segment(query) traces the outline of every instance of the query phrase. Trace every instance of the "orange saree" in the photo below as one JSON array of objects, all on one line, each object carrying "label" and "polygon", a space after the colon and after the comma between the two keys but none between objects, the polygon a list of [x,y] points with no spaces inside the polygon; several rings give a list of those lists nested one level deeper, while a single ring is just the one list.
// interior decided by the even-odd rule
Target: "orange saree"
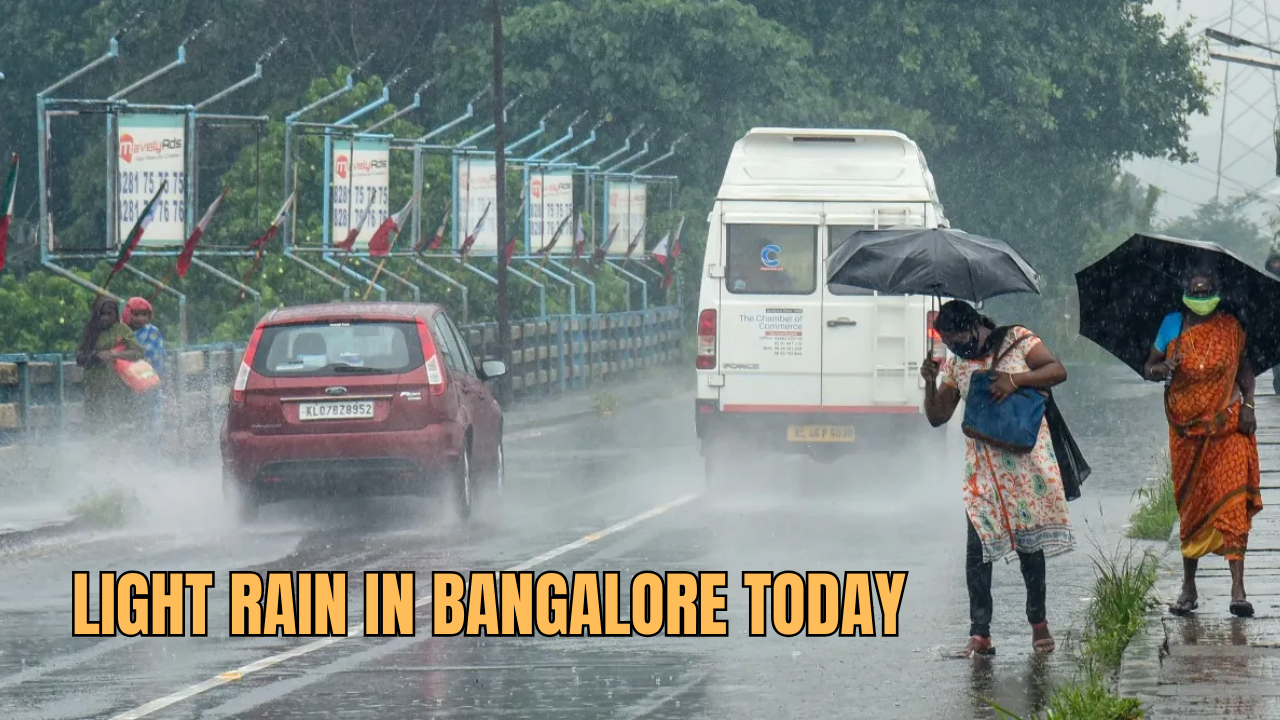
[{"label": "orange saree", "polygon": [[1256,438],[1239,432],[1238,427],[1242,398],[1235,377],[1245,349],[1246,335],[1235,317],[1221,312],[1208,321],[1182,331],[1167,347],[1167,356],[1173,359],[1176,369],[1165,396],[1174,489],[1180,520],[1180,534],[1183,557],[1198,558],[1210,553],[1223,555],[1229,560],[1243,559],[1253,517],[1261,510],[1260,471]]}]

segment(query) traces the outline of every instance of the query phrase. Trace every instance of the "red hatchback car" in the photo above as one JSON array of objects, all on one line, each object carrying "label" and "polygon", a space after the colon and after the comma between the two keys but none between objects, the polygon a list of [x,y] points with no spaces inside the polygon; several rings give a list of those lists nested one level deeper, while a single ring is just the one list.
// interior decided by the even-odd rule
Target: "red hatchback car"
[{"label": "red hatchback car", "polygon": [[504,480],[503,411],[485,382],[506,374],[505,364],[495,359],[476,363],[461,333],[441,307],[424,303],[334,303],[277,309],[267,314],[254,330],[235,379],[221,441],[225,495],[241,520],[251,519],[261,504],[299,495],[331,494],[360,496],[422,494],[439,488],[448,492],[461,518],[469,520],[474,498],[481,489],[500,495]]}]

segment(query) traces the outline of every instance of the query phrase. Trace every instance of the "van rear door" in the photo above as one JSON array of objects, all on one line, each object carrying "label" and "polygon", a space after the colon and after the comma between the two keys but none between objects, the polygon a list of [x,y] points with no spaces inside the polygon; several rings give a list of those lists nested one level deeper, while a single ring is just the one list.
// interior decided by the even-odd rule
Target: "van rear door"
[{"label": "van rear door", "polygon": [[725,380],[719,395],[725,412],[800,412],[814,409],[822,400],[822,295],[819,269],[823,255],[820,246],[821,202],[724,202],[720,209],[724,275],[720,287],[720,306],[718,322],[719,368]]},{"label": "van rear door", "polygon": [[[823,404],[827,411],[874,412],[917,412],[922,395],[918,365],[924,356],[923,342],[926,330],[925,306],[920,297],[882,294],[863,289],[842,289],[834,291],[823,282],[822,299]],[[823,256],[827,257],[856,231],[894,227],[923,227],[925,223],[925,203],[842,203],[824,203],[827,234]]]}]

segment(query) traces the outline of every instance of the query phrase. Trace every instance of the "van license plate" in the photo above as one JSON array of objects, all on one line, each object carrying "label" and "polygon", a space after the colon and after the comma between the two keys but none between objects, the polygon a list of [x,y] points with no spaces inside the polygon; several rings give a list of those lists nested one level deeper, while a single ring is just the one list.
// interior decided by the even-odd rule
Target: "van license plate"
[{"label": "van license plate", "polygon": [[302,421],[353,419],[368,419],[374,417],[374,402],[366,401],[331,402],[315,403],[300,403],[299,408],[299,416]]},{"label": "van license plate", "polygon": [[793,425],[788,427],[788,441],[793,442],[853,442],[855,438],[854,428],[850,426]]}]

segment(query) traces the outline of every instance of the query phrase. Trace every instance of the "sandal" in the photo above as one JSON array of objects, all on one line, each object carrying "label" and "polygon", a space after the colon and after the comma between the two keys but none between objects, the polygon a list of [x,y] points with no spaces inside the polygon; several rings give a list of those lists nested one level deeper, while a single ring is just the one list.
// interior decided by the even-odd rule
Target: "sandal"
[{"label": "sandal", "polygon": [[1254,614],[1254,609],[1251,603],[1246,600],[1236,600],[1231,602],[1230,607],[1230,612],[1237,617],[1252,617]]},{"label": "sandal", "polygon": [[1045,654],[1052,653],[1056,648],[1056,644],[1054,639],[1049,633],[1047,621],[1033,625],[1033,638],[1036,632],[1043,632],[1045,636],[1038,639],[1033,639],[1033,647],[1036,654]]},{"label": "sandal", "polygon": [[[1186,600],[1181,598],[1174,603],[1168,606],[1169,611],[1173,614],[1179,616],[1186,616],[1198,608],[1198,601],[1195,599]],[[1234,611],[1234,603],[1233,605],[1233,613]]]},{"label": "sandal", "polygon": [[970,658],[978,656],[991,656],[995,655],[995,648],[989,637],[985,637],[974,635],[970,639],[965,648],[957,651],[953,655],[953,657],[960,658]]}]

